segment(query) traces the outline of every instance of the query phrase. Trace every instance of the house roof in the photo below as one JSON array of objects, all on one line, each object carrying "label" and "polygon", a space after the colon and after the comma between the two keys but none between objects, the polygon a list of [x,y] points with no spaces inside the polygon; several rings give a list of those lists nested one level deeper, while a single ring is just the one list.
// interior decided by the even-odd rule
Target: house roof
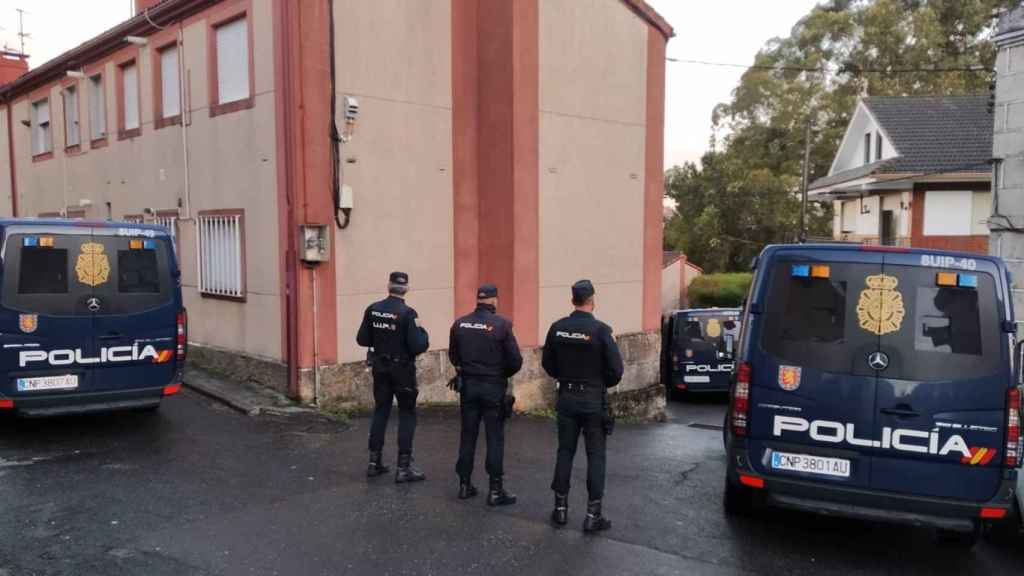
[{"label": "house roof", "polygon": [[1024,4],[1001,14],[998,21],[995,33],[994,41],[998,44],[1015,41],[1020,38],[1024,31]]},{"label": "house roof", "polygon": [[673,264],[685,255],[683,252],[675,251],[664,251],[663,254],[663,269]]},{"label": "house roof", "polygon": [[643,0],[623,0],[624,3],[635,13],[651,25],[655,27],[667,40],[675,36],[673,27],[655,10]]},{"label": "house roof", "polygon": [[993,114],[988,111],[988,95],[963,96],[866,97],[861,101],[888,136],[898,156],[829,175],[812,182],[810,189],[822,188],[877,174],[933,174],[949,172],[966,173],[989,173],[993,142]]}]

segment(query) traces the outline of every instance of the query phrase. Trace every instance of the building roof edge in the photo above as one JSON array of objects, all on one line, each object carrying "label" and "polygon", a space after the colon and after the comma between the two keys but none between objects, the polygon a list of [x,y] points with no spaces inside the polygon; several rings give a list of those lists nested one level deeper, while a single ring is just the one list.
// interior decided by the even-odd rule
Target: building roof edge
[{"label": "building roof edge", "polygon": [[631,10],[643,19],[649,24],[655,27],[665,37],[666,41],[675,36],[674,30],[667,20],[663,17],[652,7],[643,0],[622,0]]}]

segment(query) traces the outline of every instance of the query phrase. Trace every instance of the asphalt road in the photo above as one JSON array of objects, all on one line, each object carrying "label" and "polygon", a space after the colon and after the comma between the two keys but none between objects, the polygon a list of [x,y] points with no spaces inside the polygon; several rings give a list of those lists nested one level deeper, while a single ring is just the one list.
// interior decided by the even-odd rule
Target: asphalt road
[{"label": "asphalt road", "polygon": [[[596,537],[580,533],[585,497],[581,449],[571,497],[570,525],[557,531],[546,523],[552,499],[548,488],[555,449],[553,423],[542,419],[516,419],[508,433],[507,484],[520,495],[517,506],[489,510],[482,500],[457,502],[453,469],[458,427],[453,411],[422,414],[417,439],[418,463],[430,477],[424,484],[396,486],[388,476],[368,482],[364,475],[367,421],[359,418],[346,427],[311,416],[247,418],[190,391],[170,400],[158,414],[125,414],[40,421],[0,421],[0,576],[45,575],[328,574],[853,574],[1024,574],[1024,540],[999,547],[984,543],[970,553],[939,549],[928,531],[776,512],[748,521],[727,520],[719,510],[724,462],[719,429],[724,399],[672,405],[668,424],[620,426],[611,440],[606,512],[615,524],[610,532]],[[479,453],[477,484],[486,484]],[[394,460],[392,428],[386,458]]]}]

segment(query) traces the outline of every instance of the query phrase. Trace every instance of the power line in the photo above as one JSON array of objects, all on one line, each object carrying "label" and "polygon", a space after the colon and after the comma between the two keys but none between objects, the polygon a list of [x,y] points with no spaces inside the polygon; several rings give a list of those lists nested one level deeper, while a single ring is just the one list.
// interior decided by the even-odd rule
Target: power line
[{"label": "power line", "polygon": [[[981,66],[950,67],[938,68],[866,68],[851,64],[839,66],[837,73],[844,73],[861,74],[866,73],[889,74],[942,73],[976,73],[980,72],[991,73],[991,69]],[[807,67],[780,65],[752,65],[679,58],[667,57],[667,61],[675,63],[722,67],[740,68],[744,69],[789,72],[805,72],[822,73],[829,72],[829,69],[822,67]]]}]

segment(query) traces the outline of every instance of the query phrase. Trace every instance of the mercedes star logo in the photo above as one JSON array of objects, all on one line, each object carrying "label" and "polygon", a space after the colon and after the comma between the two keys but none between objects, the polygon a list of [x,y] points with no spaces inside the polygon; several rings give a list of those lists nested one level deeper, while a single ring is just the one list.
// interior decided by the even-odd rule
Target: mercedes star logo
[{"label": "mercedes star logo", "polygon": [[876,371],[883,371],[889,366],[889,357],[883,352],[877,351],[869,354],[867,361],[870,368]]},{"label": "mercedes star logo", "polygon": [[88,309],[92,312],[96,312],[99,311],[101,307],[101,303],[99,299],[95,297],[91,297],[86,301]]}]

